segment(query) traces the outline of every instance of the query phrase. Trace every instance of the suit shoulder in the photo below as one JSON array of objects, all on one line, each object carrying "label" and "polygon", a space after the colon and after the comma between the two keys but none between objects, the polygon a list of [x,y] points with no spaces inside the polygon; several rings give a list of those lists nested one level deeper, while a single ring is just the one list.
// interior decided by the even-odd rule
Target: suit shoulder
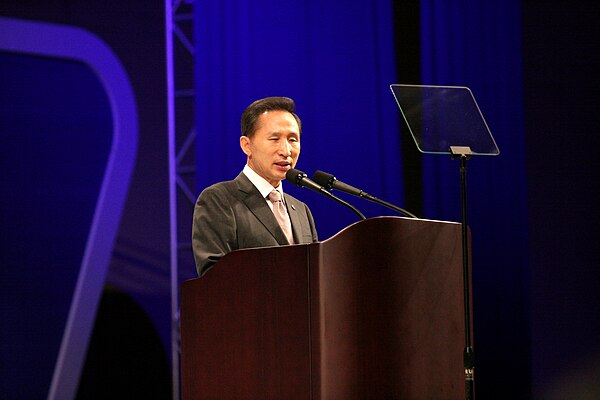
[{"label": "suit shoulder", "polygon": [[239,186],[237,180],[230,180],[228,181],[222,181],[211,185],[202,190],[200,196],[212,195],[227,192],[232,192],[237,190]]},{"label": "suit shoulder", "polygon": [[216,183],[213,184],[203,189],[202,193],[207,192],[207,193],[227,190],[231,187],[236,185],[234,180],[230,180],[228,181],[223,181]]},{"label": "suit shoulder", "polygon": [[247,183],[241,175],[236,178],[236,179],[218,182],[205,188],[199,195],[198,200],[205,199],[211,199],[227,197],[233,197],[239,199],[243,199],[251,189],[247,186],[253,185],[248,180]]}]

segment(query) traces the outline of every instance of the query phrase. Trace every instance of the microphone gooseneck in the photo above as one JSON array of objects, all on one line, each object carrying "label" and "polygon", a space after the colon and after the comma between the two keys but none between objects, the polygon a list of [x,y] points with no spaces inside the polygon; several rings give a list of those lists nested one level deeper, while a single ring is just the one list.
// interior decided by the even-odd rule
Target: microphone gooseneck
[{"label": "microphone gooseneck", "polygon": [[286,180],[296,186],[301,187],[307,188],[322,194],[345,206],[349,208],[354,212],[362,219],[366,219],[364,215],[357,209],[353,206],[347,202],[337,197],[331,193],[321,185],[309,179],[305,173],[293,168],[288,170],[286,174]]},{"label": "microphone gooseneck", "polygon": [[314,182],[328,190],[334,189],[366,199],[394,210],[402,214],[412,218],[418,218],[417,216],[406,210],[383,200],[377,198],[359,189],[337,180],[334,175],[318,170],[314,173],[312,178]]}]

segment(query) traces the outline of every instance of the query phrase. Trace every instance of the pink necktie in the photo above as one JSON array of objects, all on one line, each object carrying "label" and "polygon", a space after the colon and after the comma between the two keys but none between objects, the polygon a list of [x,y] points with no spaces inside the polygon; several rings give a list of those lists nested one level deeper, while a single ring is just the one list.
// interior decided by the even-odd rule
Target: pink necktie
[{"label": "pink necktie", "polygon": [[269,200],[273,203],[273,211],[276,218],[288,241],[288,243],[292,244],[294,243],[291,226],[290,220],[287,211],[283,202],[279,191],[274,190],[268,195]]}]

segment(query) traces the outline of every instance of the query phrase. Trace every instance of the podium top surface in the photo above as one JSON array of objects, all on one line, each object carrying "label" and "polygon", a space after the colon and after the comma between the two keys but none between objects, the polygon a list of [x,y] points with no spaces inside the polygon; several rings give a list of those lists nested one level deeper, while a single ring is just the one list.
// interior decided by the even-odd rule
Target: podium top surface
[{"label": "podium top surface", "polygon": [[[277,249],[282,249],[289,248],[293,253],[293,249],[306,248],[311,248],[323,246],[328,246],[328,244],[341,240],[349,236],[359,237],[367,231],[374,232],[393,229],[395,227],[403,226],[405,228],[414,227],[437,226],[441,228],[442,225],[449,227],[460,228],[460,223],[456,222],[425,219],[419,219],[395,216],[379,216],[357,221],[345,227],[330,237],[319,242],[307,244],[297,244],[269,247],[265,247],[247,248],[235,250],[225,255],[215,266],[220,268],[232,259],[243,258],[250,254],[257,252],[270,252]],[[193,278],[191,281],[204,278],[209,275],[214,275],[214,270],[212,274],[207,274],[200,278]]]}]

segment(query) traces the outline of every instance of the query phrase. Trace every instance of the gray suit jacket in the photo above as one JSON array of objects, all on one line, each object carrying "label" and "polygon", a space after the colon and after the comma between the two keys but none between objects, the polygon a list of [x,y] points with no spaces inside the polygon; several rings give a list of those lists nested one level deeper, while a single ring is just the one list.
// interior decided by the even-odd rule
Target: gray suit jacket
[{"label": "gray suit jacket", "polygon": [[[192,244],[198,275],[202,275],[225,254],[237,249],[283,245],[289,244],[272,211],[258,190],[244,174],[240,173],[234,180],[217,183],[205,189],[198,198],[194,210],[192,233]],[[291,196],[285,194],[285,202],[290,216],[294,240],[297,244],[317,242],[318,238],[313,218],[307,205]]]}]

